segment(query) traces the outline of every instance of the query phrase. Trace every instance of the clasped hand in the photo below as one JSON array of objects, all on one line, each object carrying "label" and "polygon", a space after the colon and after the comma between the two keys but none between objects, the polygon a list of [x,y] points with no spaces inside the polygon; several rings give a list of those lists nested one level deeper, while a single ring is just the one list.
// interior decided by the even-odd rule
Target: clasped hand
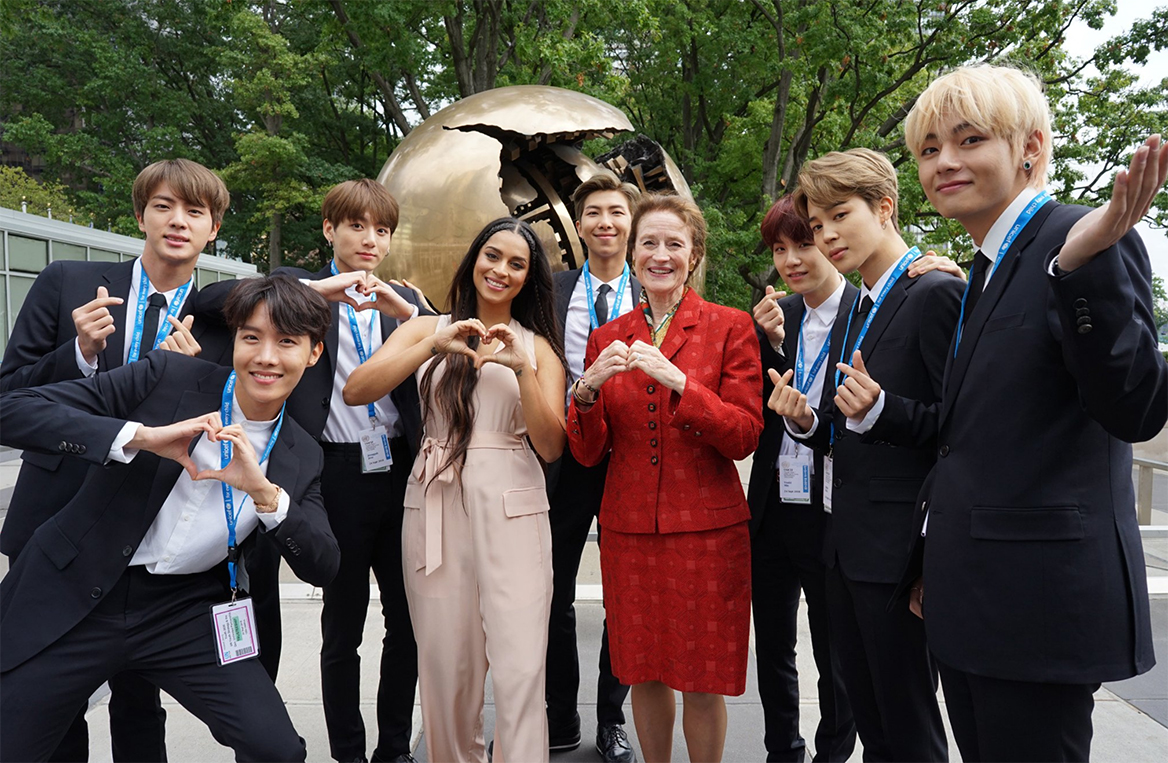
[{"label": "clasped hand", "polygon": [[670,361],[653,345],[640,340],[635,341],[631,346],[617,340],[609,344],[598,356],[582,377],[587,384],[596,389],[618,374],[635,369],[641,371],[668,388],[680,394],[684,391],[686,379],[685,374]]},{"label": "clasped hand", "polygon": [[[161,427],[140,426],[125,447],[147,451],[179,463],[193,480],[219,480],[250,495],[257,503],[270,503],[276,487],[268,480],[260,469],[256,452],[239,424],[223,427],[219,412],[213,412]],[[201,434],[212,442],[227,441],[232,443],[233,449],[232,459],[225,468],[198,470],[189,454],[191,442]]]}]

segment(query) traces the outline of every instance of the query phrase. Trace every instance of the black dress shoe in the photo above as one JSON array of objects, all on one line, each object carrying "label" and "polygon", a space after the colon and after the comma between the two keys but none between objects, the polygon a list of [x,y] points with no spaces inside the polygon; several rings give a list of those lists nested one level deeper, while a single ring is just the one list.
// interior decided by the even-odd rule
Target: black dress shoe
[{"label": "black dress shoe", "polygon": [[622,725],[618,724],[607,724],[598,726],[596,738],[596,749],[606,763],[635,763],[637,758]]},{"label": "black dress shoe", "polygon": [[581,742],[580,718],[578,713],[566,723],[558,723],[549,718],[549,751],[554,752],[560,752],[572,750],[578,747]]},{"label": "black dress shoe", "polygon": [[381,758],[375,751],[370,762],[373,763],[417,763],[415,758],[408,751],[390,759]]}]

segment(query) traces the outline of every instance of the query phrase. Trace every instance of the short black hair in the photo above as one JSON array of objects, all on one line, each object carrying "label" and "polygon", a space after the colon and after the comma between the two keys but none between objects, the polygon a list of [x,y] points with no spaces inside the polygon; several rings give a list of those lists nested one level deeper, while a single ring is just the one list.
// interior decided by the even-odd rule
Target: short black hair
[{"label": "short black hair", "polygon": [[331,323],[331,310],[326,300],[316,292],[296,279],[285,274],[277,274],[241,280],[232,290],[223,307],[223,316],[229,328],[235,332],[246,323],[261,303],[266,304],[270,320],[277,330],[289,336],[308,335],[313,345],[324,341]]}]

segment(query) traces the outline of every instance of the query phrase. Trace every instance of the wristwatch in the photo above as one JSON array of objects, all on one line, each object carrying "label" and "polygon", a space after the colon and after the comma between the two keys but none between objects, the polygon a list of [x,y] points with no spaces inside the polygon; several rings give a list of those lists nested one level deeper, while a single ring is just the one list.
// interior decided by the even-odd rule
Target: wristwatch
[{"label": "wristwatch", "polygon": [[279,485],[276,485],[276,492],[273,500],[269,503],[264,504],[253,501],[254,506],[257,512],[264,513],[274,513],[278,508],[280,496],[283,491]]}]

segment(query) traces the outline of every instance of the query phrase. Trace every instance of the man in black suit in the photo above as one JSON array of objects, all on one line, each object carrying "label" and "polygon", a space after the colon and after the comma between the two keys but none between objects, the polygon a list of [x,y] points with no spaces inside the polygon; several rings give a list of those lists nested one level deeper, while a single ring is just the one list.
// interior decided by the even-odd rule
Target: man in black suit
[{"label": "man in black suit", "polygon": [[[606,171],[587,180],[573,193],[577,231],[589,252],[585,268],[553,274],[557,314],[564,331],[564,350],[573,380],[582,374],[587,339],[594,328],[637,307],[641,289],[626,263],[632,211],[641,194],[635,187],[621,181]],[[580,680],[574,608],[577,572],[590,527],[599,510],[604,491],[607,461],[593,467],[583,467],[566,449],[562,458],[550,466],[548,484],[553,555],[553,589],[546,668],[546,691],[550,750],[571,750],[580,744],[580,717],[576,707]],[[622,707],[629,690],[613,676],[609,658],[607,628],[603,630],[599,665],[596,748],[604,760],[613,763],[632,763],[636,757],[623,728],[625,718]]]},{"label": "man in black suit", "polygon": [[[777,383],[769,405],[788,418],[788,428],[824,450],[824,508],[830,512],[825,537],[829,615],[848,694],[866,761],[948,760],[945,734],[935,695],[936,673],[930,660],[921,623],[905,612],[885,610],[905,566],[915,498],[936,457],[932,447],[894,448],[884,443],[859,441],[889,398],[918,400],[936,412],[948,343],[959,309],[961,281],[941,273],[927,273],[913,280],[904,276],[920,250],[907,246],[896,227],[897,175],[887,157],[865,148],[832,153],[804,165],[794,199],[799,210],[807,216],[818,247],[841,272],[859,271],[864,283],[842,329],[844,350],[833,376],[837,389],[832,408],[817,414],[783,384]],[[867,367],[884,385],[885,392],[865,410],[855,404],[856,375]]]},{"label": "man in black suit", "polygon": [[304,760],[306,752],[273,685],[255,656],[254,618],[247,615],[247,600],[237,602],[237,562],[249,547],[253,529],[275,538],[296,574],[319,586],[329,582],[339,566],[339,553],[320,500],[321,451],[303,429],[283,415],[285,401],[307,367],[320,357],[329,312],[324,300],[290,278],[251,279],[235,291],[224,310],[236,333],[234,370],[172,352],[152,352],[143,360],[88,378],[4,393],[0,415],[4,444],[32,451],[69,453],[93,465],[75,497],[38,528],[0,585],[0,709],[5,721],[0,760],[47,760],[72,720],[77,707],[103,681],[120,671],[132,671],[164,689],[209,726],[217,740],[233,747],[239,760]]},{"label": "man in black suit", "polygon": [[[197,290],[193,277],[199,254],[216,235],[229,202],[228,190],[215,174],[195,162],[179,159],[154,163],[140,173],[133,186],[134,211],[146,239],[141,257],[131,263],[53,262],[37,277],[18,316],[0,367],[0,392],[89,377],[115,369],[159,346],[190,351],[206,327],[191,328],[191,307]],[[90,465],[64,452],[24,452],[23,461],[0,536],[0,549],[14,564],[36,529],[75,496]],[[165,714],[156,688],[129,674],[111,679],[110,728],[114,761],[165,761]],[[88,702],[82,702],[75,723],[52,758],[59,761],[88,760],[88,730],[84,715]]]},{"label": "man in black suit", "polygon": [[1129,171],[1119,171],[1109,206],[1093,212],[1051,201],[1043,189],[1051,152],[1050,111],[1034,76],[1001,66],[959,69],[929,85],[906,122],[906,134],[926,195],[943,216],[961,221],[978,250],[958,329],[948,353],[940,418],[922,427],[911,403],[886,406],[868,437],[932,446],[939,458],[918,511],[915,536],[923,548],[923,568],[909,569],[913,609],[921,611],[925,581],[929,600],[923,609],[930,647],[940,666],[950,720],[964,761],[1089,759],[1093,694],[1100,684],[1146,672],[1154,663],[1144,561],[1134,508],[1130,442],[1151,439],[1168,421],[1168,370],[1157,348],[1149,259],[1133,226],[1146,212],[1168,174],[1168,153],[1155,135],[1136,151]]},{"label": "man in black suit", "polygon": [[[382,345],[401,322],[419,314],[433,314],[414,290],[381,281],[371,274],[387,255],[398,220],[398,203],[383,185],[369,179],[343,182],[330,190],[322,203],[323,233],[334,254],[328,265],[316,272],[284,267],[276,272],[299,278],[330,302],[331,318],[321,362],[308,369],[288,401],[288,414],[321,444],[325,457],[321,485],[323,501],[341,552],[341,566],[334,580],[323,590],[321,672],[323,702],[332,758],[341,761],[366,761],[366,731],[360,708],[360,646],[369,605],[371,569],[378,582],[385,628],[380,661],[377,703],[378,742],[371,756],[374,761],[412,761],[410,747],[417,678],[417,652],[403,583],[401,533],[405,487],[421,438],[422,423],[416,383],[411,378],[373,406],[347,406],[341,393],[350,373]],[[273,680],[278,668],[281,639],[278,589],[279,549],[261,540],[248,564],[257,595],[266,663]],[[198,321],[214,323],[226,289],[217,285],[206,290],[198,309]],[[362,437],[391,454],[392,464],[364,460]]]},{"label": "man in black suit", "polygon": [[[769,409],[764,410],[764,427],[753,461],[747,498],[751,508],[752,599],[759,686],[764,715],[767,761],[805,761],[806,744],[799,730],[799,686],[795,651],[800,590],[805,594],[815,663],[818,671],[819,720],[813,761],[846,761],[854,747],[856,732],[831,637],[826,598],[826,570],[822,552],[826,519],[822,499],[822,456],[785,433],[782,417]],[[785,383],[806,396],[813,407],[829,404],[834,391],[831,359],[841,356],[843,331],[831,332],[838,319],[842,327],[858,290],[845,280],[818,249],[805,218],[796,212],[790,194],[775,202],[761,225],[763,240],[771,248],[777,273],[795,294],[788,296],[769,288],[754,310],[763,367],[785,375]],[[771,394],[776,383],[767,375],[763,380],[765,397]]]}]

